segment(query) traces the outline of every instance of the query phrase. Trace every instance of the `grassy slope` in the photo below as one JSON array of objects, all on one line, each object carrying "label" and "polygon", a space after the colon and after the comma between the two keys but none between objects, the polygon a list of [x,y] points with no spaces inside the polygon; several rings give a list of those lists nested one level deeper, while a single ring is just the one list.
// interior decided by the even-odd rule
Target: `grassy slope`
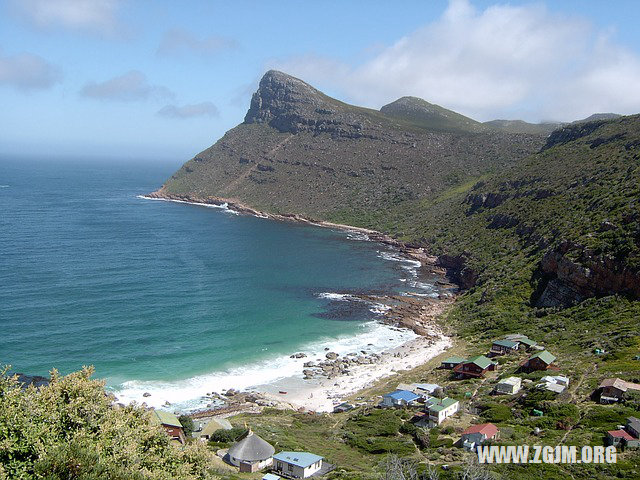
[{"label": "grassy slope", "polygon": [[[571,396],[557,402],[577,405],[579,415],[570,422],[572,429],[564,441],[569,444],[601,444],[604,432],[622,422],[626,415],[639,413],[631,408],[599,406],[588,399],[602,378],[613,376],[635,381],[640,380],[640,361],[632,359],[640,352],[640,302],[619,296],[592,298],[568,309],[535,309],[530,302],[537,285],[536,271],[544,252],[567,240],[586,246],[595,254],[609,256],[637,269],[640,249],[637,201],[640,197],[640,115],[606,123],[588,136],[550,148],[497,175],[487,176],[442,193],[436,199],[404,203],[392,211],[366,212],[342,211],[332,220],[384,230],[408,241],[424,243],[435,253],[467,254],[471,266],[480,273],[476,286],[460,297],[445,321],[454,325],[473,353],[485,352],[492,339],[507,332],[520,331],[543,343],[557,356],[560,368],[572,378]],[[636,478],[638,456],[628,453],[617,467],[546,467],[543,478],[563,478],[570,473],[576,478],[588,478],[591,474],[606,477]],[[472,211],[467,196],[485,192],[499,193],[510,197],[497,207]],[[506,420],[499,425],[516,431],[517,444],[527,439],[536,442],[530,435],[533,424],[527,420]],[[488,228],[496,214],[519,220],[518,227]],[[553,445],[567,432],[546,424],[548,435],[543,444]],[[533,477],[542,471],[531,466],[518,469],[519,474]],[[609,221],[616,228],[602,229],[603,221]],[[596,356],[595,347],[604,348],[608,353]],[[515,408],[505,398],[496,402]],[[502,369],[501,376],[510,373],[508,366]]]},{"label": "grassy slope", "polygon": [[[600,406],[589,400],[589,395],[603,377],[615,376],[640,381],[640,363],[632,358],[640,352],[639,302],[619,296],[592,298],[568,309],[539,309],[530,304],[539,282],[537,272],[543,253],[565,241],[577,242],[598,255],[609,256],[635,269],[639,266],[638,209],[636,202],[640,195],[640,117],[634,116],[605,123],[588,135],[564,144],[558,144],[519,163],[503,163],[498,173],[475,171],[418,198],[398,196],[374,209],[368,203],[348,203],[347,207],[326,213],[329,220],[382,230],[410,242],[425,244],[433,253],[466,254],[470,266],[479,273],[477,285],[462,295],[445,320],[458,332],[457,347],[462,354],[483,353],[497,335],[517,331],[529,334],[557,355],[561,372],[569,375],[572,382],[569,392],[558,398],[542,398],[530,393],[529,400],[487,396],[496,380],[453,382],[444,371],[435,370],[433,362],[417,372],[407,373],[407,380],[437,381],[449,388],[447,393],[462,400],[467,391],[477,391],[471,403],[486,410],[480,418],[493,421],[501,427],[504,443],[600,445],[605,431],[621,423],[626,416],[638,413],[637,406]],[[461,460],[462,452],[448,445],[470,421],[479,421],[476,416],[465,414],[452,423],[454,430],[435,430],[431,435],[431,447],[419,448],[411,431],[399,431],[394,435],[382,435],[373,422],[353,423],[363,412],[317,418],[298,414],[269,412],[263,416],[245,418],[256,430],[283,447],[314,449],[340,464],[346,472],[341,478],[356,478],[356,470],[364,478],[371,478],[382,455],[370,449],[385,443],[419,460],[455,463]],[[638,453],[625,452],[615,466],[543,466],[495,467],[506,478],[536,478],[638,478]],[[498,194],[507,199],[494,208],[472,208],[469,197],[489,193]],[[502,377],[515,372],[520,357],[503,362],[499,372]],[[496,216],[509,219],[506,225],[490,228]],[[542,420],[530,416],[533,407],[546,411]],[[535,426],[543,430],[542,438],[532,435]],[[608,353],[596,356],[594,348],[604,348]],[[405,377],[392,378],[386,388]]]}]

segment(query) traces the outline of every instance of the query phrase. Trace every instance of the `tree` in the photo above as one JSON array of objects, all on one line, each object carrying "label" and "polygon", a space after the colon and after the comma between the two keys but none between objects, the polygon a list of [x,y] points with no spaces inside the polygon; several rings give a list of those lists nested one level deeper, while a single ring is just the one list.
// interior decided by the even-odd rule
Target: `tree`
[{"label": "tree", "polygon": [[182,415],[178,417],[178,419],[183,426],[183,430],[187,438],[191,438],[194,430],[194,423],[192,419],[192,418],[187,415]]},{"label": "tree", "polygon": [[81,371],[62,377],[53,369],[48,386],[23,388],[15,376],[7,376],[7,368],[0,368],[0,478],[24,479],[45,478],[49,480],[66,479],[134,479],[179,479],[190,480],[215,478],[214,454],[199,442],[182,447],[174,445],[161,427],[153,424],[150,412],[135,404],[123,407],[112,405],[112,397],[106,395],[103,382],[90,379],[94,368],[85,366]]}]

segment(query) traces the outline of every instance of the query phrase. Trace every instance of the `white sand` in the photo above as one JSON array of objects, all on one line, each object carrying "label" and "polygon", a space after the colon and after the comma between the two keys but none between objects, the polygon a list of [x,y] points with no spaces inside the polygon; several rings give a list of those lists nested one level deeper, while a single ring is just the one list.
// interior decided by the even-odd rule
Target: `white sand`
[{"label": "white sand", "polygon": [[[342,403],[343,399],[371,386],[379,379],[393,375],[399,371],[412,369],[423,364],[432,358],[438,355],[451,346],[451,339],[441,334],[435,340],[421,336],[401,346],[384,352],[379,363],[351,366],[349,375],[341,375],[331,379],[324,378],[305,380],[301,377],[288,377],[273,384],[258,386],[255,390],[264,394],[265,397],[296,409],[302,408],[309,411],[324,412],[331,412],[335,405]],[[279,391],[286,391],[286,394],[280,394]]]}]

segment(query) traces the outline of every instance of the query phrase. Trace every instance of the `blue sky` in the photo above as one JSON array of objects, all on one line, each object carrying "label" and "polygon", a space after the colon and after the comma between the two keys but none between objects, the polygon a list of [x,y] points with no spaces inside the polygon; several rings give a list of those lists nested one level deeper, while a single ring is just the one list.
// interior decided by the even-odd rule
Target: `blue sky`
[{"label": "blue sky", "polygon": [[640,112],[640,2],[619,0],[613,3],[597,1],[505,2],[463,0],[441,1],[281,1],[189,2],[114,0],[3,0],[0,9],[0,153],[46,156],[81,156],[185,160],[215,142],[226,130],[241,122],[261,75],[269,68],[277,68],[300,77],[329,94],[349,102],[377,108],[403,95],[415,95],[484,121],[496,118],[521,118],[529,121],[578,119],[595,112],[612,111],[628,114]]}]

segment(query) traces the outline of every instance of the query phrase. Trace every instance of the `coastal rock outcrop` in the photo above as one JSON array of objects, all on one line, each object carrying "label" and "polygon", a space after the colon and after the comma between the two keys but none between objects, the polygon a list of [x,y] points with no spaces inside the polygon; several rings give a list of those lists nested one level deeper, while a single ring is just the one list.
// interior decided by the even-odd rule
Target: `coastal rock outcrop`
[{"label": "coastal rock outcrop", "polygon": [[624,262],[609,256],[594,255],[587,249],[579,245],[569,242],[563,242],[558,248],[548,251],[542,258],[539,269],[542,278],[538,296],[534,300],[535,305],[539,307],[569,307],[591,297],[618,294],[626,295],[636,298],[640,298],[640,272],[630,268]]}]

